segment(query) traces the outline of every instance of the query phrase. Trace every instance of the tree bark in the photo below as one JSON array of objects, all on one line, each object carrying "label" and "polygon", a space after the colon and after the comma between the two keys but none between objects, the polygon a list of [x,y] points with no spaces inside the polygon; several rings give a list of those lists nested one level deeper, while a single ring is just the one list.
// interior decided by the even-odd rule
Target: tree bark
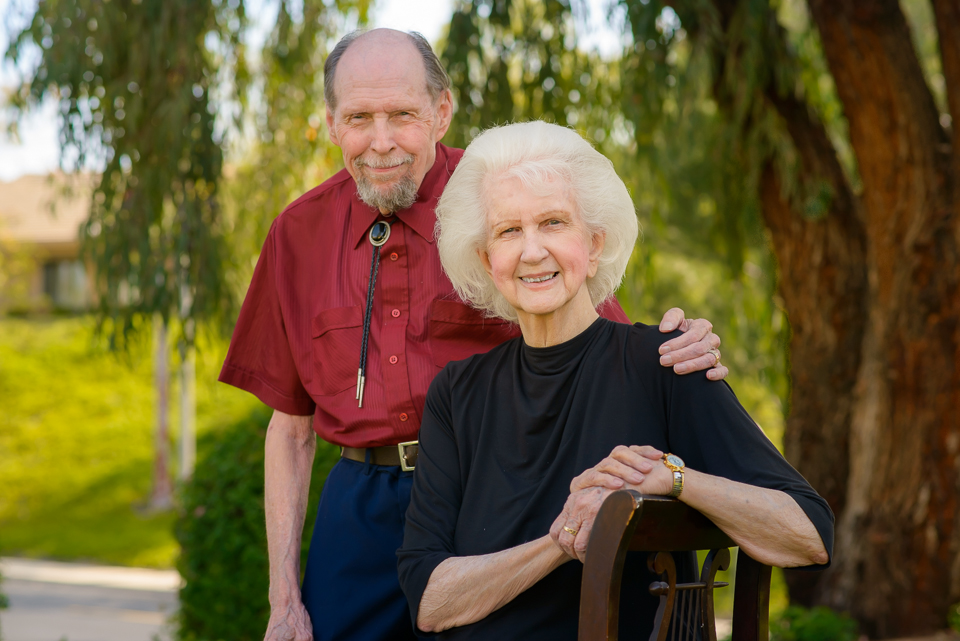
[{"label": "tree bark", "polygon": [[[916,636],[946,628],[950,605],[960,600],[960,312],[960,34],[960,0],[933,0],[951,119],[941,119],[924,77],[898,0],[807,0],[847,122],[863,189],[854,193],[820,121],[794,93],[796,61],[768,3],[742,0],[712,0],[712,10],[698,13],[705,41],[715,55],[714,96],[744,137],[770,135],[754,120],[767,106],[777,112],[797,153],[797,175],[779,173],[787,166],[772,158],[760,174],[759,198],[778,266],[778,285],[792,329],[790,353],[791,395],[785,433],[785,454],[828,500],[838,517],[832,567],[825,572],[787,575],[792,599],[806,605],[825,604],[853,614],[870,637]],[[797,205],[797,192],[829,195],[825,216],[806,216]]]},{"label": "tree bark", "polygon": [[960,115],[960,0],[932,0],[941,53],[942,66],[951,121],[952,139],[952,147],[954,162],[954,186],[960,182]]},{"label": "tree bark", "polygon": [[[858,212],[858,204],[849,189],[842,168],[821,124],[811,119],[805,105],[795,99],[778,97],[772,91],[769,98],[783,119],[799,153],[799,181],[812,188],[817,181],[832,194],[828,216],[811,220],[796,214],[796,208],[784,197],[782,180],[772,165],[766,168],[761,179],[761,206],[778,264],[778,285],[791,326],[790,355],[791,389],[785,430],[784,453],[839,514],[846,507],[850,449],[849,428],[853,406],[853,390],[860,361],[861,330],[866,313],[865,233]],[[807,572],[786,573],[792,601],[809,607],[817,602],[819,575]]]},{"label": "tree bark", "polygon": [[868,310],[851,424],[851,453],[846,504],[838,519],[834,569],[824,579],[824,600],[832,605],[851,609],[873,637],[942,630],[957,587],[950,570],[958,544],[956,497],[958,438],[954,415],[960,399],[957,383],[957,259],[956,216],[952,201],[951,149],[913,49],[906,20],[895,0],[862,3],[811,0],[810,6],[850,127],[850,136],[863,182],[862,202],[867,240]]},{"label": "tree bark", "polygon": [[[806,104],[794,97],[781,95],[770,73],[759,98],[780,115],[797,152],[797,176],[790,178],[780,176],[772,161],[764,168],[759,186],[761,209],[778,265],[778,286],[792,331],[789,352],[791,383],[784,437],[784,453],[839,514],[846,506],[849,465],[849,427],[853,408],[852,397],[861,355],[862,326],[866,315],[866,239],[859,202],[851,191],[835,151],[822,124],[811,116]],[[826,215],[806,217],[797,214],[798,205],[787,197],[785,183],[799,182],[799,192],[829,194]],[[741,64],[742,51],[721,51],[714,92],[722,106],[730,112],[732,99],[718,78],[743,76],[742,68],[725,69],[726,65]],[[819,575],[809,573],[787,574],[792,600],[808,606],[815,604]],[[714,0],[721,28],[734,47],[744,47],[731,32],[738,28],[736,14],[749,9],[736,0]],[[775,60],[784,53],[784,32],[770,14],[766,20],[768,31],[751,36],[765,38],[764,47]]]},{"label": "tree bark", "polygon": [[[829,501],[838,518],[833,565],[826,573],[788,573],[791,599],[806,605],[824,604],[853,613],[870,638],[913,635],[945,629],[950,605],[960,600],[960,424],[956,418],[960,400],[960,215],[955,192],[960,176],[960,0],[933,0],[953,127],[944,127],[924,78],[898,0],[808,0],[849,126],[849,134],[862,182],[862,194],[853,193],[821,124],[799,99],[780,95],[771,72],[762,96],[780,115],[798,154],[798,182],[808,192],[822,185],[831,196],[826,217],[808,219],[785,195],[786,178],[771,161],[761,175],[760,200],[779,269],[778,285],[792,329],[790,352],[791,395],[784,443],[787,457]],[[714,0],[723,32],[734,30],[736,12],[745,8],[733,0]],[[760,35],[771,52],[783,52],[782,33],[775,28]],[[720,74],[743,71],[722,69],[738,52],[720,52]]]},{"label": "tree bark", "polygon": [[[801,156],[801,179],[812,173],[831,185],[835,197],[826,220],[809,222],[791,211],[780,190],[781,179],[771,167],[763,176],[761,199],[780,269],[780,287],[794,333],[791,348],[792,403],[787,423],[786,453],[831,502],[838,516],[833,568],[805,581],[790,579],[800,601],[824,603],[852,613],[871,637],[901,636],[943,630],[950,605],[960,599],[960,524],[957,510],[960,444],[956,413],[960,403],[960,307],[958,214],[953,192],[957,177],[953,157],[954,144],[941,124],[914,51],[905,19],[896,1],[810,0],[810,8],[850,126],[850,136],[864,187],[859,199],[836,187],[837,166],[817,126],[811,126],[802,109],[787,100],[774,100]],[[938,17],[956,8],[955,3],[939,2]],[[944,61],[947,74],[958,65]],[[944,45],[945,59],[956,44]]]}]

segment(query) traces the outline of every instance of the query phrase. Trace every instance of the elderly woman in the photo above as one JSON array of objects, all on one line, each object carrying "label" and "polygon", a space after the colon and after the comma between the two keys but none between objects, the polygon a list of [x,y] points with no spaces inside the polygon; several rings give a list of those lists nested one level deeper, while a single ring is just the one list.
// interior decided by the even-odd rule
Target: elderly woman
[{"label": "elderly woman", "polygon": [[[777,452],[727,387],[698,378],[677,377],[657,365],[657,351],[665,336],[652,327],[618,324],[598,317],[595,308],[619,286],[638,233],[632,200],[609,162],[572,130],[536,121],[492,129],[475,138],[452,176],[437,208],[438,247],[443,267],[462,298],[491,315],[517,322],[523,335],[486,353],[449,364],[435,379],[428,394],[420,435],[420,451],[402,549],[398,550],[400,579],[418,630],[458,639],[576,639],[582,555],[599,502],[613,487],[632,487],[649,494],[673,494],[708,516],[753,557],[768,564],[787,567],[829,563],[834,521],[828,505]],[[651,615],[641,618],[648,635],[656,602],[645,590],[651,579],[642,567],[625,574],[624,586]],[[658,457],[672,452],[669,464]]]}]

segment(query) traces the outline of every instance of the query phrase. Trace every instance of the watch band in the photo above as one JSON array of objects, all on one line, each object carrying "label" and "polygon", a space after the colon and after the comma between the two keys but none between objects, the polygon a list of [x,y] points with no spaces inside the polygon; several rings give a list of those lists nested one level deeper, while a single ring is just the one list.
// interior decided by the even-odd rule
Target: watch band
[{"label": "watch band", "polygon": [[682,470],[675,470],[673,473],[673,484],[669,496],[673,498],[678,498],[682,493],[684,485],[684,474]]},{"label": "watch band", "polygon": [[684,481],[683,471],[685,463],[680,457],[670,453],[664,453],[661,458],[663,462],[673,474],[673,484],[668,496],[675,498],[679,497],[683,491]]}]

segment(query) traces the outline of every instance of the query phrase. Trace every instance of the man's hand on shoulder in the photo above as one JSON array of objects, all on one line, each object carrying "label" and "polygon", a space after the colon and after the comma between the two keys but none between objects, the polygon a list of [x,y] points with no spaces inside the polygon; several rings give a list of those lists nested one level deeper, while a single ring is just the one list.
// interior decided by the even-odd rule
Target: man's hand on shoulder
[{"label": "man's hand on shoulder", "polygon": [[682,309],[674,307],[665,313],[659,325],[660,331],[666,333],[679,329],[684,334],[661,345],[659,352],[661,356],[660,364],[667,367],[672,366],[676,374],[685,374],[708,369],[706,375],[709,380],[718,381],[724,379],[730,371],[721,364],[719,351],[720,339],[712,330],[714,325],[706,319],[687,320]]},{"label": "man's hand on shoulder", "polygon": [[298,601],[287,606],[272,608],[264,641],[313,641],[312,624],[309,616],[302,602]]}]

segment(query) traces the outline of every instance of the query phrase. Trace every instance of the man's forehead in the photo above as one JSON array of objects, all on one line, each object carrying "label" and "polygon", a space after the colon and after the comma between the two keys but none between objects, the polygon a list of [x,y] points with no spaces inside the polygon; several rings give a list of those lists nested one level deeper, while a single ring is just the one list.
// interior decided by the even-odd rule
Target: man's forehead
[{"label": "man's forehead", "polygon": [[432,101],[424,83],[413,81],[407,78],[386,76],[378,79],[355,77],[339,86],[337,110],[342,113],[369,112],[387,112],[418,109]]},{"label": "man's forehead", "polygon": [[402,108],[412,100],[421,101],[430,97],[427,88],[425,68],[420,54],[406,35],[399,32],[388,32],[386,36],[376,37],[367,33],[349,46],[339,63],[335,80],[339,103],[368,102],[385,103],[396,103],[391,106]]}]

